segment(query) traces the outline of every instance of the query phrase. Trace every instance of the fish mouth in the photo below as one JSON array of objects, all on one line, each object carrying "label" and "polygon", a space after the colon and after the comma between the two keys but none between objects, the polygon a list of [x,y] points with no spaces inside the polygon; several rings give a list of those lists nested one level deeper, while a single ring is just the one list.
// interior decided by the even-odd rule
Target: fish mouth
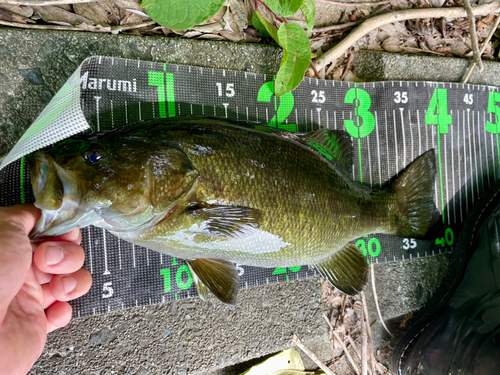
[{"label": "fish mouth", "polygon": [[91,210],[87,210],[81,207],[82,191],[84,187],[76,172],[64,169],[48,154],[41,152],[36,152],[28,162],[28,167],[30,171],[32,188],[36,199],[34,205],[42,211],[41,216],[28,236],[32,242],[38,242],[48,237],[61,235],[70,231],[75,228],[85,226],[90,224],[97,219],[97,214]]}]

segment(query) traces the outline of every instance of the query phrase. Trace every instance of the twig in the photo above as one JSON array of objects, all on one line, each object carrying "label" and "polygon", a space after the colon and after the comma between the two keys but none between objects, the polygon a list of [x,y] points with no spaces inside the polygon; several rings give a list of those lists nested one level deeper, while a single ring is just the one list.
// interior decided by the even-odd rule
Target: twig
[{"label": "twig", "polygon": [[[500,15],[497,15],[496,21],[495,22],[481,48],[480,52],[481,56],[484,52],[490,40],[494,34],[500,23]],[[462,81],[464,85],[468,80],[476,64],[475,62],[472,62],[470,66],[466,75]]]},{"label": "twig", "polygon": [[333,336],[334,327],[333,326],[330,319],[329,320],[328,315],[326,311],[323,314],[323,316],[325,320],[330,328],[330,330],[332,341],[332,360],[334,364],[335,362],[335,336]]},{"label": "twig", "polygon": [[315,74],[318,79],[322,79],[321,78],[315,66],[313,61],[311,59],[310,65],[313,70]]},{"label": "twig", "polygon": [[55,30],[70,31],[83,31],[83,30],[77,27],[69,26],[49,25],[31,24],[26,24],[13,22],[9,22],[1,20],[0,21],[0,25],[2,25],[12,27],[31,29]]},{"label": "twig", "polygon": [[368,349],[370,357],[371,369],[371,370],[374,375],[375,371],[375,365],[373,353],[373,342],[372,333],[370,325],[370,320],[366,301],[366,297],[364,291],[363,291],[359,294],[361,294],[362,301],[365,318],[365,322],[362,322],[362,324],[366,324],[367,333],[368,337]]},{"label": "twig", "polygon": [[386,4],[391,2],[393,0],[389,0],[377,2],[356,3],[332,2],[334,1],[322,0],[315,0],[316,2],[334,5],[337,6],[351,7],[366,6],[376,6]]},{"label": "twig", "polygon": [[308,355],[310,359],[316,363],[327,375],[335,375],[332,370],[327,367],[310,349],[306,347],[298,337],[294,334],[291,338],[304,353]]},{"label": "twig", "polygon": [[352,61],[354,57],[354,53],[352,52],[351,52],[348,59],[346,66],[342,75],[340,78],[340,81],[342,81],[344,80],[346,76],[349,71]]},{"label": "twig", "polygon": [[[449,8],[436,8],[410,9],[393,12],[373,17],[367,20],[361,25],[355,29],[344,39],[334,47],[326,52],[319,58],[315,62],[317,69],[321,69],[329,63],[342,56],[345,51],[361,38],[373,30],[386,24],[401,21],[412,19],[427,18],[461,18],[466,16],[466,10],[461,7],[453,7]],[[482,16],[500,12],[500,1],[490,3],[477,6],[472,8],[473,15],[478,16]],[[313,77],[313,71],[309,68],[306,72],[306,76]]]},{"label": "twig", "polygon": [[354,341],[350,335],[347,335],[347,338],[350,344],[350,345],[353,349],[357,356],[360,361],[361,359],[361,354]]},{"label": "twig", "polygon": [[367,326],[364,321],[364,315],[365,315],[363,311],[361,311],[361,366],[362,364],[361,373],[363,375],[367,375],[368,348],[367,341],[367,330],[366,326]]},{"label": "twig", "polygon": [[64,5],[69,4],[75,4],[95,2],[104,1],[102,0],[1,0],[0,3],[5,4],[17,5],[32,6]]},{"label": "twig", "polygon": [[257,9],[257,2],[264,6],[269,12],[273,14],[274,17],[278,20],[283,23],[285,23],[287,22],[285,18],[278,16],[266,3],[261,0],[256,0],[255,5],[256,11]]},{"label": "twig", "polygon": [[441,52],[434,51],[411,47],[401,47],[403,51],[412,51],[426,53],[433,54],[441,56],[446,56],[446,54]]},{"label": "twig", "polygon": [[372,262],[370,266],[371,268],[371,281],[374,298],[377,311],[378,315],[380,319],[381,323],[388,334],[392,337],[394,337],[393,335],[386,326],[381,313],[378,301],[378,298],[376,290],[375,282],[374,267],[374,263]]},{"label": "twig", "polygon": [[46,25],[36,24],[26,24],[11,22],[4,21],[0,20],[0,25],[22,28],[31,29],[55,30],[66,31],[82,31],[89,32],[87,31],[102,33],[110,33],[114,31],[116,32],[149,26],[156,24],[156,21],[148,21],[139,23],[124,25],[113,26],[109,27],[105,27],[101,30],[98,29],[94,30],[88,30],[81,28],[73,26]]},{"label": "twig", "polygon": [[471,5],[469,0],[463,0],[463,4],[467,12],[467,16],[469,21],[469,27],[474,60],[479,67],[481,73],[484,69],[484,66],[482,62],[481,57],[479,50],[478,40],[476,30],[475,18],[473,14]]},{"label": "twig", "polygon": [[341,24],[334,25],[325,27],[317,28],[312,29],[312,33],[318,33],[325,32],[333,30],[337,30],[352,27],[358,25],[362,23],[362,21],[357,21],[353,22],[349,22]]},{"label": "twig", "polygon": [[345,354],[355,371],[358,375],[360,374],[358,367],[356,365],[343,341],[335,330],[333,333],[335,337],[340,344]]}]

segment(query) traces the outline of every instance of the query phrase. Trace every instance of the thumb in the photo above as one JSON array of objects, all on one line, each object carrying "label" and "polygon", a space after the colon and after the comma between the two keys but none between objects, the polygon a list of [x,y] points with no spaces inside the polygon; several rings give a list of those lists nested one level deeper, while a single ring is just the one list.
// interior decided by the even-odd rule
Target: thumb
[{"label": "thumb", "polygon": [[32,262],[32,246],[30,241],[28,235],[31,230],[40,216],[40,211],[32,205],[27,204],[23,205],[18,205],[6,208],[0,206],[0,321],[2,321],[8,306],[12,300],[18,293],[26,279]]}]

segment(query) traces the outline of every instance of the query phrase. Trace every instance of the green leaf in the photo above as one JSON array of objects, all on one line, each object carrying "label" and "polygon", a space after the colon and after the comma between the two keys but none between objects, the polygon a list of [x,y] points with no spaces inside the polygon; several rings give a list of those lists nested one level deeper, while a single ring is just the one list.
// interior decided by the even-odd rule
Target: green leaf
[{"label": "green leaf", "polygon": [[314,0],[304,0],[300,8],[304,16],[307,23],[307,27],[310,32],[313,29],[315,17],[316,8],[315,7]]},{"label": "green leaf", "polygon": [[[263,26],[269,35],[270,36],[279,44],[278,35],[277,29],[270,23],[257,11],[255,11],[254,15],[254,19],[256,15],[258,17],[257,18]],[[257,31],[258,29],[260,33],[260,31],[258,28]]]},{"label": "green leaf", "polygon": [[280,68],[276,77],[275,86],[275,96],[278,97],[290,92],[300,84],[304,76],[305,71],[309,67],[311,58],[310,43],[308,38],[304,31],[298,24],[292,23],[287,24],[282,23],[278,31],[278,38],[280,46],[283,48],[283,57]]},{"label": "green leaf", "polygon": [[304,0],[266,0],[265,2],[269,7],[274,12],[284,17],[290,16],[296,13],[300,8]]},{"label": "green leaf", "polygon": [[221,9],[226,0],[142,0],[142,7],[145,11],[153,20],[161,25],[173,29],[184,30],[199,24],[213,16]]},{"label": "green leaf", "polygon": [[260,20],[257,11],[255,11],[252,17],[252,24],[262,36],[267,37],[271,37],[271,36],[263,24]]}]

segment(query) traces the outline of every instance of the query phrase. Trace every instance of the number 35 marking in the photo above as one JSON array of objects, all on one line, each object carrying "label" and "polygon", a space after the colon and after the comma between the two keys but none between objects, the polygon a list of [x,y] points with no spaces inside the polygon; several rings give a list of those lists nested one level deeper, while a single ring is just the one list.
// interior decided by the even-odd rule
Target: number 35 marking
[{"label": "number 35 marking", "polygon": [[403,241],[403,249],[406,250],[412,249],[416,248],[417,244],[415,239],[411,238],[412,239],[404,238]]},{"label": "number 35 marking", "polygon": [[395,103],[399,103],[406,104],[408,101],[408,93],[406,92],[401,92],[397,91],[393,94],[395,95],[394,101]]}]

